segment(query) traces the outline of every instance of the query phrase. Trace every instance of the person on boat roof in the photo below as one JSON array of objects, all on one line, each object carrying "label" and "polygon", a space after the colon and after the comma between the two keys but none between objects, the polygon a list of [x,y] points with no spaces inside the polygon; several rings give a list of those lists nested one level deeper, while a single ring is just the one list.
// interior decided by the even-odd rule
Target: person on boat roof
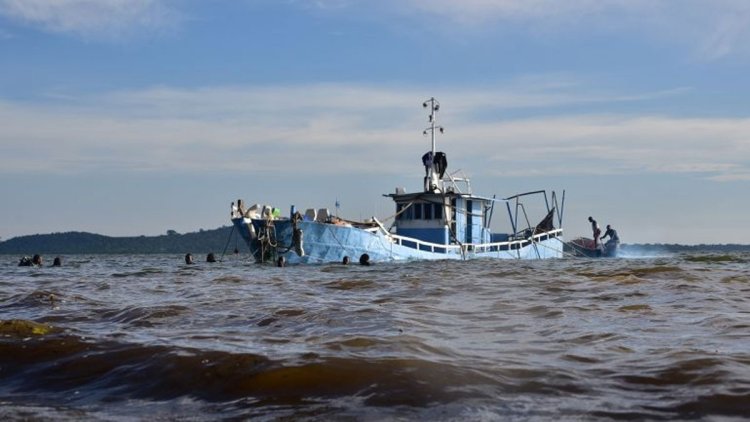
[{"label": "person on boat roof", "polygon": [[604,240],[604,238],[609,236],[611,238],[606,242],[605,247],[609,248],[611,246],[616,245],[620,243],[620,240],[616,230],[615,230],[610,226],[612,225],[608,225],[607,224],[605,233],[602,237],[601,235],[601,240]]},{"label": "person on boat roof", "polygon": [[589,216],[587,220],[591,223],[593,235],[594,248],[597,248],[599,245],[599,239],[601,232],[601,231],[596,220],[592,218],[594,217]]},{"label": "person on boat roof", "polygon": [[438,174],[440,179],[442,179],[447,168],[448,163],[447,162],[447,155],[443,152],[436,152],[434,158],[434,162],[435,168]]},{"label": "person on boat roof", "polygon": [[425,168],[426,176],[430,175],[429,174],[429,169],[432,168],[433,164],[433,155],[432,151],[429,151],[422,156],[422,161]]}]

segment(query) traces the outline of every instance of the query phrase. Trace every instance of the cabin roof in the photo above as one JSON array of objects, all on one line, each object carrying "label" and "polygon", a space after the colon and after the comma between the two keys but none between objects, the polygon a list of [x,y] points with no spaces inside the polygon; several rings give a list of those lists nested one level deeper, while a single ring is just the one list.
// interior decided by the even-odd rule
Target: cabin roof
[{"label": "cabin roof", "polygon": [[437,199],[441,200],[444,198],[455,198],[459,197],[471,200],[488,201],[506,201],[506,199],[492,198],[483,197],[470,194],[466,194],[453,192],[442,193],[422,192],[413,192],[415,193],[395,194],[385,194],[382,196],[392,198],[396,203],[405,202],[411,202],[417,200],[433,201]]},{"label": "cabin roof", "polygon": [[445,197],[454,198],[452,197],[467,196],[462,194],[454,193],[447,193],[417,192],[412,193],[398,194],[384,194],[383,197],[390,197],[396,202],[408,202],[421,199],[428,200],[441,199]]}]

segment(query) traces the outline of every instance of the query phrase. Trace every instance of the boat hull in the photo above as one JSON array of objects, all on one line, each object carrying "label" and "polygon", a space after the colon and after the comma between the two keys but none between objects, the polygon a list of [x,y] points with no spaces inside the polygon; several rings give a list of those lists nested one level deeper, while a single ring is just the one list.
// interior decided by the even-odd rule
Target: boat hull
[{"label": "boat hull", "polygon": [[596,245],[599,247],[594,247],[594,242],[592,239],[584,238],[577,238],[570,242],[569,245],[573,253],[577,256],[593,258],[603,258],[601,257],[610,258],[617,257],[619,249],[619,244],[607,242],[605,245]]},{"label": "boat hull", "polygon": [[299,263],[314,264],[340,262],[347,256],[350,261],[357,262],[363,254],[368,254],[370,262],[386,262],[415,260],[478,259],[536,259],[559,258],[563,257],[562,229],[537,234],[530,238],[504,242],[480,244],[448,245],[430,243],[411,238],[391,234],[380,228],[367,229],[312,221],[298,221],[296,226],[302,233],[301,249],[305,252],[301,255],[295,251],[294,228],[291,220],[275,220],[271,222],[274,241],[271,248],[259,239],[259,233],[267,233],[269,221],[246,218],[234,218],[233,224],[245,241],[253,254],[258,261],[275,261],[282,256],[286,263],[294,264]]}]

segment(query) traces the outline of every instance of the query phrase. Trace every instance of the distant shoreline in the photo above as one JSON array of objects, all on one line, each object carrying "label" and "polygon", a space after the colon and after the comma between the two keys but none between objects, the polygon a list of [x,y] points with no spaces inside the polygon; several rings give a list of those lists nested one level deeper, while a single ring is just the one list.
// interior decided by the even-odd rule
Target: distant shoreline
[{"label": "distant shoreline", "polygon": [[[230,225],[212,230],[204,230],[182,234],[169,230],[168,234],[153,236],[114,237],[84,232],[72,232],[19,236],[0,242],[0,254],[9,255],[58,254],[70,255],[81,254],[137,254],[190,253],[197,254],[213,252],[222,253],[226,247],[228,253],[236,248],[243,253],[248,251],[247,246]],[[736,244],[704,244],[694,245],[672,244],[648,244],[622,244],[621,251],[625,253],[673,253],[697,251],[708,252],[735,252],[750,251],[750,245]]]},{"label": "distant shoreline", "polygon": [[230,225],[215,229],[182,234],[169,230],[168,234],[156,236],[143,236],[115,237],[83,232],[72,232],[45,234],[39,234],[15,237],[0,243],[0,254],[32,255],[37,254],[61,254],[65,255],[84,254],[137,254],[188,253],[199,254],[212,252],[221,254],[226,246],[228,253],[236,248],[243,252],[249,251],[246,246]]}]

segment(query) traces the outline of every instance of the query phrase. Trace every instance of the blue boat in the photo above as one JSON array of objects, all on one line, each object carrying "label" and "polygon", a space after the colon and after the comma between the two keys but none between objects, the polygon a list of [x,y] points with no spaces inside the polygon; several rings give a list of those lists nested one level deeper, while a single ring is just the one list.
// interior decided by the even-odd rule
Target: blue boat
[{"label": "blue boat", "polygon": [[[293,205],[288,216],[283,216],[280,209],[257,204],[245,209],[241,200],[232,209],[232,220],[234,227],[245,241],[257,261],[284,264],[308,263],[313,264],[358,261],[362,263],[419,260],[462,260],[482,258],[503,259],[535,259],[558,258],[563,256],[563,237],[562,220],[565,198],[564,190],[559,204],[555,191],[538,190],[501,198],[476,195],[472,193],[470,180],[466,177],[448,173],[446,154],[436,150],[435,139],[437,132],[443,133],[443,128],[437,125],[436,119],[440,104],[436,99],[431,98],[422,104],[430,109],[429,126],[423,133],[431,135],[431,149],[421,158],[425,172],[423,190],[409,193],[400,187],[393,193],[385,195],[394,201],[395,213],[388,219],[381,221],[374,217],[362,222],[346,220],[331,214],[328,209],[308,209],[302,214]],[[490,225],[496,207],[507,210],[509,221],[509,231],[502,233],[491,233]],[[534,215],[544,216],[535,225],[529,219]]]}]

